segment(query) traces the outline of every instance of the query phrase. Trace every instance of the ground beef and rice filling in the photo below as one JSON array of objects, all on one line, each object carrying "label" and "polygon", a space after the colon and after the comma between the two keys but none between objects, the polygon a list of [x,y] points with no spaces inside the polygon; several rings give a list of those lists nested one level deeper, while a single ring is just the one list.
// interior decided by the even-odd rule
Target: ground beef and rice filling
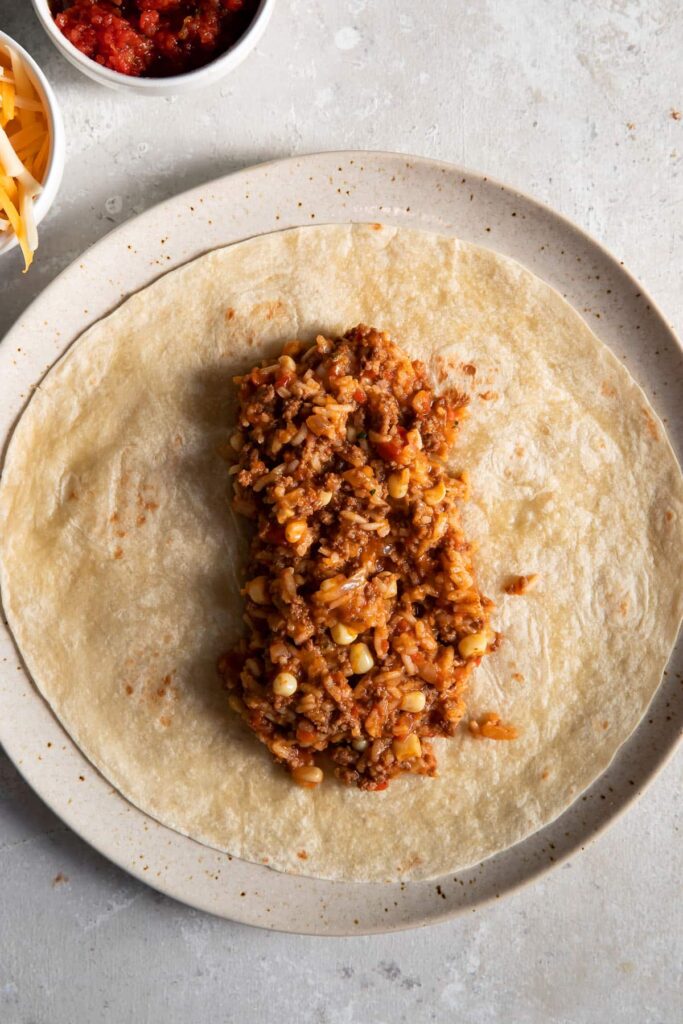
[{"label": "ground beef and rice filling", "polygon": [[421,363],[412,360],[383,333],[361,325],[336,340],[319,336],[312,346],[289,341],[280,357],[235,380],[239,390],[238,428],[232,437],[234,508],[255,523],[246,587],[246,633],[238,648],[221,657],[218,667],[230,692],[229,703],[301,786],[316,787],[331,767],[341,780],[367,790],[383,790],[398,773],[436,775],[436,760],[429,738],[453,736],[464,713],[467,677],[498,640],[488,621],[493,604],[476,589],[471,547],[463,533],[457,504],[468,497],[468,474],[450,475],[444,465],[466,411],[466,397],[451,389],[436,395]]}]

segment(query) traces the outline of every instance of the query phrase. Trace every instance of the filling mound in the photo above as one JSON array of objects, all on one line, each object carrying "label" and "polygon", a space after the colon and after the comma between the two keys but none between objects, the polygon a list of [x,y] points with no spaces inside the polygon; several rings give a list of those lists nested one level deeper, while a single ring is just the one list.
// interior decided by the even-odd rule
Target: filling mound
[{"label": "filling mound", "polygon": [[286,343],[282,356],[235,380],[239,390],[238,427],[232,436],[234,509],[255,523],[246,586],[245,635],[238,647],[221,658],[218,667],[230,692],[229,703],[300,786],[315,787],[330,769],[344,782],[368,790],[383,790],[398,774],[436,775],[436,758],[429,738],[453,736],[463,715],[468,676],[499,640],[488,624],[493,604],[477,590],[470,543],[463,534],[458,505],[468,497],[467,472],[451,476],[444,465],[466,411],[467,398],[452,389],[436,395],[420,362],[412,360],[382,332],[361,325],[336,340],[319,336],[311,347],[297,341]]}]

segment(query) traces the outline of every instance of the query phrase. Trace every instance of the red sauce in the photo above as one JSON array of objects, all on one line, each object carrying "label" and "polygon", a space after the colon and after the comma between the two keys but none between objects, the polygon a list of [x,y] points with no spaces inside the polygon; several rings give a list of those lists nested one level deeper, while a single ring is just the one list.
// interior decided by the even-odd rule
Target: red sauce
[{"label": "red sauce", "polygon": [[180,74],[205,65],[224,52],[242,36],[254,18],[260,0],[128,0],[51,0],[51,10],[58,28],[81,52],[98,63],[115,71],[132,76],[159,77]]}]

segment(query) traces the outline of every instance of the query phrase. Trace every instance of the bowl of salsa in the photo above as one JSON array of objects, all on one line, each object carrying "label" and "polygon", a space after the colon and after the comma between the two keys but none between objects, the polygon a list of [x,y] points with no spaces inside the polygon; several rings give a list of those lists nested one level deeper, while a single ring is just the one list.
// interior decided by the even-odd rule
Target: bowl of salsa
[{"label": "bowl of salsa", "polygon": [[215,82],[239,64],[260,39],[270,17],[276,0],[32,0],[37,15],[54,44],[70,62],[94,80],[113,88],[152,95],[167,95],[180,93]]}]

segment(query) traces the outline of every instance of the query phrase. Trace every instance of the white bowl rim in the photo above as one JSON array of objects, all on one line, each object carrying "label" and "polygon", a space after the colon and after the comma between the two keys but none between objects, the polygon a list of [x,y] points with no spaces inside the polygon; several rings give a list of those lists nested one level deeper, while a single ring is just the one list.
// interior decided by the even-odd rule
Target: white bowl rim
[{"label": "white bowl rim", "polygon": [[[57,194],[63,173],[65,160],[65,136],[60,107],[55,94],[45,74],[30,53],[9,34],[0,29],[0,42],[11,47],[18,52],[27,65],[35,87],[39,93],[46,115],[50,137],[50,149],[45,171],[41,184],[42,190],[35,200],[35,216],[37,225],[45,217]],[[10,232],[6,237],[0,236],[0,256],[16,247],[18,243],[16,236]]]},{"label": "white bowl rim", "polygon": [[61,49],[78,65],[83,67],[85,73],[93,74],[104,83],[140,91],[153,91],[162,85],[170,92],[174,89],[189,88],[205,78],[212,79],[215,74],[221,75],[216,69],[223,67],[224,73],[228,72],[241,61],[258,41],[277,0],[260,0],[258,9],[246,30],[232,46],[212,60],[198,68],[176,75],[160,77],[150,77],[126,75],[99,64],[87,56],[72,43],[57,27],[49,7],[49,0],[32,0],[33,7],[45,30]]}]

